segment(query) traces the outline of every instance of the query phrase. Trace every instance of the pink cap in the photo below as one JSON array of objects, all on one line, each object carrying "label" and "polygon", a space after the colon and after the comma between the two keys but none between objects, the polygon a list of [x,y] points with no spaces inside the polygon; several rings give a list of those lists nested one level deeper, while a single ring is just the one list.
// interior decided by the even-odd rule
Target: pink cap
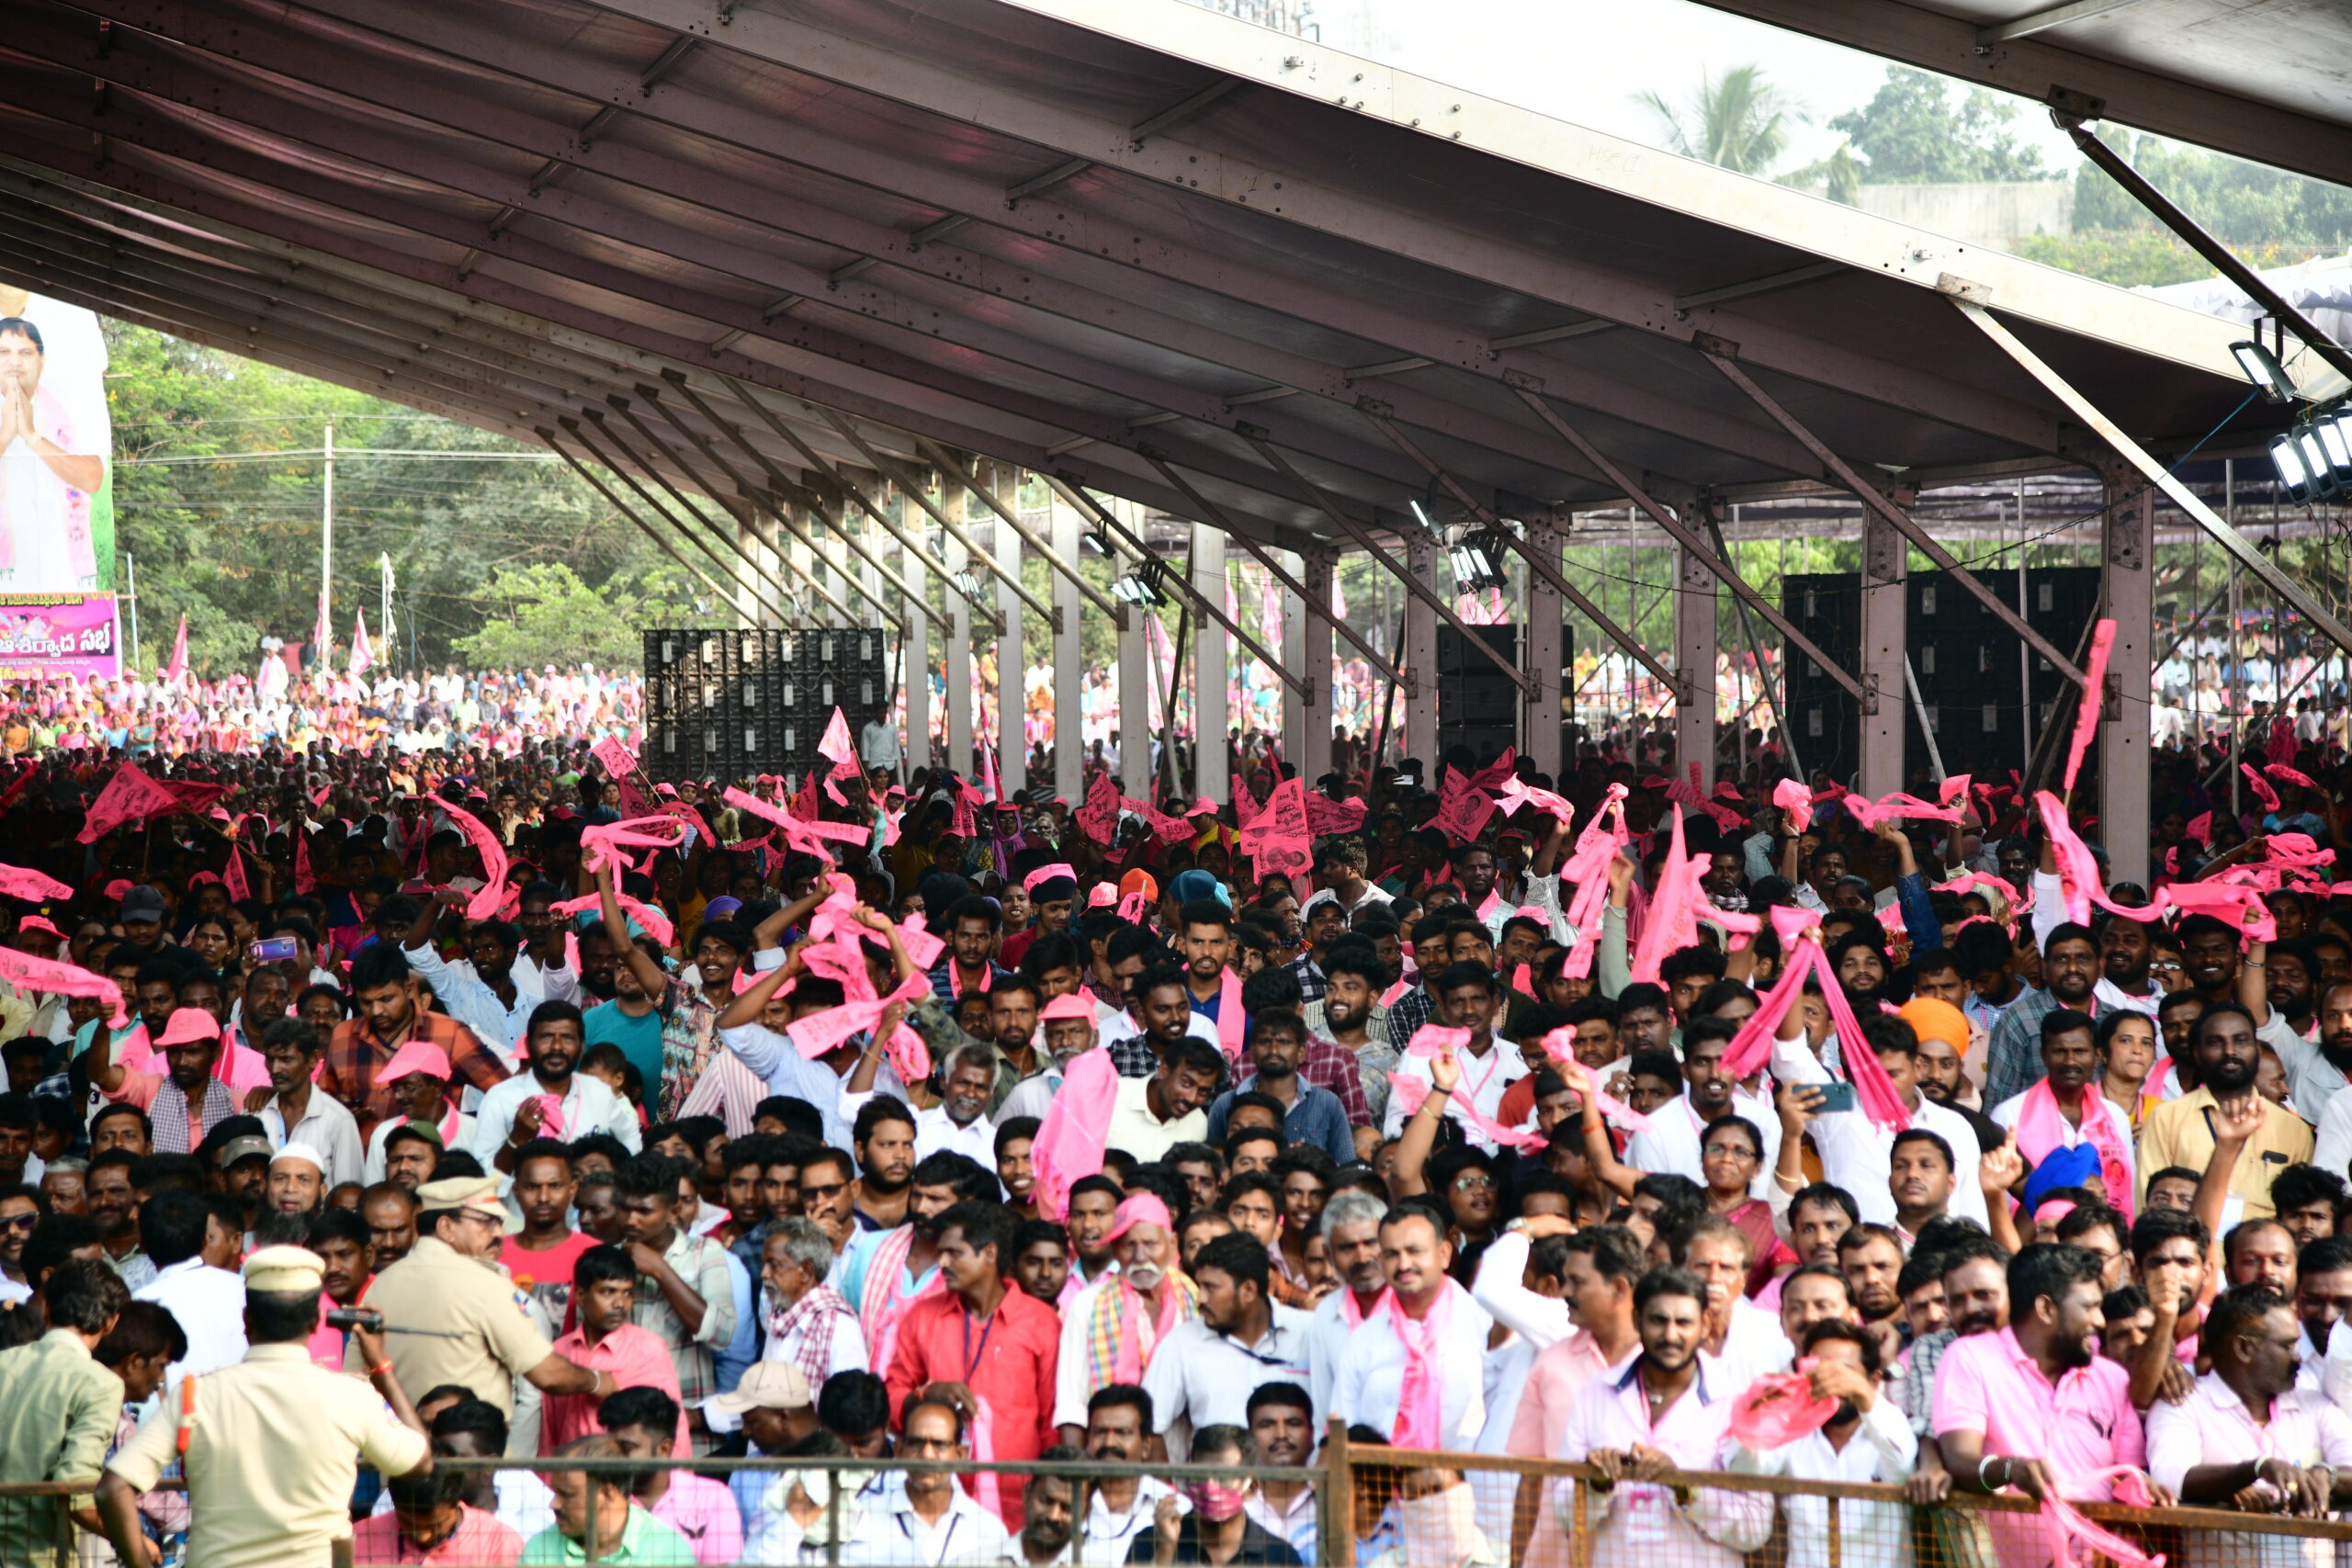
[{"label": "pink cap", "polygon": [[1164,1202],[1158,1197],[1148,1192],[1137,1192],[1124,1199],[1114,1212],[1114,1224],[1105,1240],[1115,1241],[1138,1224],[1148,1224],[1165,1231],[1173,1229],[1172,1219]]},{"label": "pink cap", "polygon": [[1067,863],[1053,863],[1035,868],[1023,877],[1023,884],[1024,890],[1034,894],[1036,888],[1041,883],[1057,878],[1068,878],[1075,882],[1077,875],[1075,869]]},{"label": "pink cap", "polygon": [[399,1049],[375,1074],[375,1083],[380,1086],[420,1073],[446,1083],[453,1077],[448,1056],[440,1047],[426,1041],[413,1040]]},{"label": "pink cap", "polygon": [[104,891],[107,899],[119,901],[130,892],[133,886],[132,882],[126,878],[118,878],[108,883]]},{"label": "pink cap", "polygon": [[43,932],[65,941],[65,935],[59,928],[46,918],[37,915],[29,915],[19,920],[18,929],[19,933],[29,931]]},{"label": "pink cap", "polygon": [[1054,998],[1044,1005],[1039,1013],[1040,1021],[1068,1018],[1082,1018],[1091,1021],[1096,1014],[1095,1006],[1083,992],[1071,992]]},{"label": "pink cap", "polygon": [[1090,891],[1087,902],[1090,908],[1114,906],[1120,897],[1115,886],[1108,883],[1097,883]]},{"label": "pink cap", "polygon": [[173,1010],[159,1045],[165,1046],[220,1039],[220,1031],[209,1014],[198,1008],[181,1007]]}]

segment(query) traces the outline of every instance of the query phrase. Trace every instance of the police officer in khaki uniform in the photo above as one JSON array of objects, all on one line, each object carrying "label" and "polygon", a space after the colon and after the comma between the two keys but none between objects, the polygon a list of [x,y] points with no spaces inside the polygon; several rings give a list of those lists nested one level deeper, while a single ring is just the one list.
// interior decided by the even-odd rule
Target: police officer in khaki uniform
[{"label": "police officer in khaki uniform", "polygon": [[184,1459],[191,1522],[187,1561],[212,1568],[325,1568],[334,1540],[351,1535],[349,1505],[360,1458],[390,1478],[430,1470],[428,1438],[387,1358],[382,1338],[364,1329],[353,1330],[368,1374],[366,1381],[321,1369],[311,1359],[307,1342],[319,1325],[323,1261],[304,1247],[279,1246],[257,1249],[243,1265],[247,1354],[242,1363],[186,1379],[109,1462],[96,1492],[97,1508],[121,1562],[148,1565],[157,1560],[138,1522],[136,1502],[175,1457]]},{"label": "police officer in khaki uniform", "polygon": [[[365,1304],[382,1314],[389,1331],[392,1364],[404,1385],[426,1389],[458,1383],[507,1414],[513,1410],[513,1379],[522,1377],[544,1393],[605,1395],[618,1388],[611,1374],[592,1371],[558,1354],[527,1314],[526,1298],[495,1257],[509,1223],[509,1212],[499,1197],[497,1178],[451,1178],[418,1187],[420,1239],[407,1255],[374,1277]],[[355,1342],[346,1348],[346,1371],[361,1371],[374,1359]]]}]

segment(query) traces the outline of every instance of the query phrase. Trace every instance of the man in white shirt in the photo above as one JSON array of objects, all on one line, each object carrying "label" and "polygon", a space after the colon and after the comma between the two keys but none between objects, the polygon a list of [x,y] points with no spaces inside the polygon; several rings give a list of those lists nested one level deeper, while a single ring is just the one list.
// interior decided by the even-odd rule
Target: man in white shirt
[{"label": "man in white shirt", "polygon": [[[1393,1208],[1378,1226],[1381,1260],[1389,1292],[1350,1335],[1338,1365],[1329,1408],[1347,1422],[1369,1425],[1398,1447],[1468,1450],[1486,1424],[1482,1362],[1493,1321],[1463,1287],[1448,1277],[1453,1249],[1430,1209],[1417,1205]],[[1424,1404],[1406,1405],[1408,1382],[1414,1391],[1426,1391]]]},{"label": "man in white shirt", "polygon": [[475,923],[465,938],[471,963],[470,974],[442,959],[434,945],[435,929],[444,908],[464,908],[470,896],[450,887],[426,896],[424,911],[411,928],[402,951],[413,972],[433,990],[444,1011],[469,1028],[492,1053],[511,1065],[515,1043],[522,1038],[538,1001],[517,986],[512,973],[520,941],[518,929],[496,919]]},{"label": "man in white shirt", "polygon": [[[1938,1133],[1954,1152],[1954,1187],[1949,1212],[1985,1224],[1984,1199],[1979,1184],[1980,1144],[1972,1126],[1958,1112],[1923,1098],[1917,1086],[1917,1033],[1903,1019],[1884,1015],[1861,1022],[1867,1042],[1839,1048],[1871,1050],[1908,1112],[1910,1126]],[[1820,1155],[1824,1179],[1853,1195],[1863,1220],[1890,1224],[1898,1217],[1888,1179],[1894,1131],[1872,1122],[1858,1103],[1852,1111],[1816,1113],[1794,1110]],[[1771,1048],[1772,1074],[1787,1086],[1816,1089],[1838,1080],[1805,1042],[1802,1009],[1792,1007]],[[1776,1179],[1791,1193],[1805,1184],[1776,1171]],[[1783,1097],[1782,1154],[1787,1155],[1788,1099]]]},{"label": "man in white shirt", "polygon": [[1721,1371],[1723,1388],[1731,1392],[1744,1391],[1758,1378],[1789,1366],[1794,1356],[1778,1316],[1748,1301],[1744,1293],[1752,1263],[1752,1244],[1745,1232],[1720,1215],[1707,1215],[1691,1224],[1674,1237],[1675,1264],[1699,1278],[1706,1289],[1709,1343],[1720,1346],[1711,1353]]},{"label": "man in white shirt", "polygon": [[[1818,1361],[1811,1375],[1815,1397],[1839,1399],[1838,1410],[1825,1426],[1781,1446],[1758,1453],[1736,1443],[1725,1469],[1737,1473],[1782,1475],[1811,1482],[1899,1483],[1908,1478],[1917,1465],[1917,1439],[1896,1400],[1880,1388],[1881,1362],[1877,1344],[1867,1332],[1841,1319],[1815,1322],[1804,1334],[1804,1354]],[[1829,1500],[1795,1494],[1787,1497],[1791,1568],[1828,1568],[1829,1510],[1836,1507],[1841,1544],[1852,1562],[1894,1568],[1910,1561],[1909,1509],[1906,1505]]]},{"label": "man in white shirt", "polygon": [[526,1070],[485,1091],[476,1120],[470,1151],[485,1168],[511,1179],[517,1150],[536,1137],[546,1136],[570,1142],[596,1132],[611,1133],[634,1155],[641,1150],[641,1135],[633,1108],[599,1079],[575,1071],[585,1043],[581,1011],[570,1002],[545,1001],[532,1010],[525,1036]]},{"label": "man in white shirt", "polygon": [[[2259,1510],[2320,1514],[2352,1501],[2352,1421],[2322,1393],[2296,1388],[2301,1330],[2288,1300],[2261,1285],[2227,1290],[2213,1304],[2199,1333],[2199,1351],[2211,1357],[2212,1370],[2199,1380],[2185,1403],[2156,1402],[2146,1415],[2147,1469],[2155,1483],[2177,1490],[2183,1506],[2248,1509],[2259,1496]],[[2188,1561],[2204,1568],[2228,1563],[2260,1568],[2324,1568],[2334,1560],[2331,1543],[2248,1532],[2197,1531],[2183,1538]]]},{"label": "man in white shirt", "polygon": [[[960,1047],[951,1054],[943,1066],[944,1095],[940,1103],[915,1112],[915,1154],[918,1160],[943,1150],[967,1156],[987,1168],[994,1168],[995,1123],[985,1112],[997,1078],[994,1050],[976,1042]],[[841,1116],[852,1122],[876,1091],[842,1090],[840,1095]]]},{"label": "man in white shirt", "polygon": [[[1163,1048],[1158,1069],[1147,1077],[1120,1077],[1106,1134],[1106,1148],[1123,1149],[1143,1163],[1159,1160],[1177,1143],[1200,1141],[1206,1130],[1205,1107],[1212,1099],[1225,1065],[1216,1046],[1187,1034]],[[1170,981],[1181,989],[1182,980]]]},{"label": "man in white shirt", "polygon": [[[1719,1117],[1741,1113],[1736,1100],[1736,1080],[1719,1071],[1721,1060],[1739,1025],[1728,1019],[1708,1016],[1692,1019],[1684,1028],[1680,1060],[1685,1094],[1648,1113],[1646,1128],[1634,1134],[1625,1147],[1625,1166],[1643,1172],[1679,1174],[1705,1188],[1702,1146],[1705,1127]],[[1777,1116],[1763,1118],[1758,1130],[1765,1144],[1751,1188],[1751,1196],[1765,1197],[1779,1151],[1780,1127]]]},{"label": "man in white shirt", "polygon": [[[1011,1540],[996,1511],[981,1506],[947,1472],[910,1472],[900,1485],[862,1503],[864,1510],[856,1534],[843,1543],[840,1560],[846,1568],[949,1567],[996,1568]],[[970,1449],[963,1414],[940,1399],[920,1398],[909,1406],[898,1451],[900,1458],[925,1460],[968,1460]]]},{"label": "man in white shirt", "polygon": [[274,1151],[298,1142],[317,1150],[322,1158],[324,1190],[364,1179],[365,1155],[353,1113],[333,1096],[317,1089],[311,1079],[324,1044],[315,1028],[298,1018],[284,1018],[270,1024],[264,1032],[260,1046],[274,1092],[258,1114]]},{"label": "man in white shirt", "polygon": [[[1501,987],[1491,971],[1472,961],[1451,964],[1428,984],[1439,1021],[1448,1027],[1470,1030],[1471,1040],[1455,1054],[1461,1079],[1450,1097],[1445,1113],[1462,1127],[1466,1139],[1492,1154],[1496,1146],[1466,1112],[1471,1105],[1490,1123],[1498,1122],[1501,1100],[1508,1087],[1529,1071],[1519,1050],[1501,1048],[1492,1032],[1502,998]],[[1398,1137],[1408,1118],[1407,1100],[1418,1106],[1419,1097],[1391,1091],[1385,1118],[1384,1135]],[[1409,1078],[1427,1086],[1431,1080],[1428,1058],[1408,1054],[1400,1057],[1393,1071],[1393,1084],[1400,1086]]]},{"label": "man in white shirt", "polygon": [[1143,1387],[1152,1395],[1157,1430],[1165,1436],[1182,1427],[1182,1436],[1211,1425],[1248,1426],[1249,1398],[1261,1384],[1278,1382],[1303,1385],[1308,1379],[1307,1313],[1272,1301],[1270,1292],[1271,1266],[1267,1250],[1251,1236],[1234,1231],[1208,1242],[1195,1257],[1192,1273],[1200,1292],[1200,1314],[1178,1325],[1147,1366]]},{"label": "man in white shirt", "polygon": [[233,1267],[243,1252],[243,1224],[214,1210],[230,1208],[225,1200],[210,1200],[186,1190],[165,1190],[141,1203],[139,1215],[142,1246],[157,1268],[154,1281],[134,1292],[134,1299],[155,1303],[172,1313],[187,1338],[187,1355],[166,1369],[166,1390],[175,1389],[182,1376],[205,1373],[243,1361],[247,1347],[243,1318],[245,1286]]}]

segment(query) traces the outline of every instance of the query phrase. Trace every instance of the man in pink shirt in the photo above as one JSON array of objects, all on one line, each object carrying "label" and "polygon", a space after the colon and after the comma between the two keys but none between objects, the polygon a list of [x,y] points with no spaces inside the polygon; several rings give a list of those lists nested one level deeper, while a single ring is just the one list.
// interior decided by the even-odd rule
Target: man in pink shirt
[{"label": "man in pink shirt", "polygon": [[[675,1402],[680,1393],[674,1363],[662,1338],[631,1321],[639,1273],[628,1253],[614,1246],[598,1245],[581,1254],[573,1266],[572,1303],[578,1325],[554,1341],[560,1354],[593,1371],[610,1372],[619,1388],[646,1387],[659,1389]],[[594,1393],[546,1395],[543,1403],[539,1452],[552,1455],[571,1439],[603,1431]],[[681,1412],[676,1428],[679,1442],[687,1442],[690,1435]]]},{"label": "man in pink shirt", "polygon": [[[519,1562],[523,1546],[521,1537],[495,1515],[474,1508],[458,1499],[467,1479],[466,1472],[444,1469],[395,1479],[389,1485],[392,1509],[361,1520],[353,1531],[353,1561],[374,1564],[446,1564],[486,1568]],[[433,1445],[435,1454],[454,1453],[454,1449],[438,1440]]]},{"label": "man in pink shirt", "polygon": [[[1775,1511],[1770,1495],[1700,1488],[1683,1505],[1663,1482],[1671,1472],[1721,1471],[1729,1453],[1728,1417],[1740,1389],[1724,1386],[1722,1369],[1702,1351],[1707,1288],[1696,1275],[1667,1266],[1648,1270],[1634,1288],[1634,1310],[1642,1349],[1622,1371],[1612,1368],[1589,1380],[1575,1397],[1556,1455],[1571,1462],[1589,1461],[1602,1479],[1593,1491],[1592,1568],[1635,1568],[1635,1564],[1671,1562],[1685,1568],[1739,1568],[1744,1553],[1765,1544]],[[1561,1492],[1555,1511],[1566,1505],[1568,1493]]]},{"label": "man in pink shirt", "polygon": [[[2086,1249],[2062,1244],[2033,1244],[2008,1263],[2009,1327],[1954,1341],[1937,1367],[1932,1406],[1932,1427],[1954,1488],[1985,1495],[2012,1487],[2038,1501],[2056,1494],[2071,1500],[2108,1501],[2112,1486],[2096,1473],[2116,1465],[2144,1466],[2145,1448],[2141,1417],[2131,1403],[2127,1370],[2098,1354],[2103,1320],[2100,1258]],[[2035,1517],[1998,1514],[1987,1520],[2005,1564],[2047,1562],[2047,1538]],[[2159,1504],[2170,1505],[2172,1493],[2160,1485],[2151,1489]]]},{"label": "man in pink shirt", "polygon": [[[1633,1305],[1634,1287],[1646,1268],[1637,1239],[1621,1225],[1590,1226],[1566,1237],[1566,1297],[1575,1332],[1538,1353],[1531,1366],[1505,1450],[1516,1456],[1560,1457],[1571,1411],[1580,1391],[1597,1376],[1622,1368],[1640,1348]],[[1548,1501],[1532,1511],[1532,1536],[1522,1524],[1513,1555],[1532,1568],[1566,1568],[1566,1544]]]}]

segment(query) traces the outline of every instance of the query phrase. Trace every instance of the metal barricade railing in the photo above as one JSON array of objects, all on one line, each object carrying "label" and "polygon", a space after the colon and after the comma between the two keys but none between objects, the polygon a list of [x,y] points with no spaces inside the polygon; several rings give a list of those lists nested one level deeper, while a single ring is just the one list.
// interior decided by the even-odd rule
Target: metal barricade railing
[{"label": "metal barricade railing", "polygon": [[[1402,1568],[1462,1568],[1459,1562],[1419,1562],[1394,1526],[1399,1495],[1427,1472],[1452,1472],[1473,1483],[1482,1475],[1510,1489],[1505,1539],[1489,1539],[1492,1562],[1509,1568],[2023,1568],[2049,1562],[2036,1505],[2021,1496],[1954,1493],[1933,1504],[1913,1505],[1900,1485],[1807,1480],[1730,1472],[1668,1472],[1653,1483],[1618,1483],[1671,1501],[1644,1523],[1651,1534],[1629,1551],[1612,1551],[1612,1487],[1589,1465],[1489,1454],[1401,1450],[1351,1442],[1335,1423],[1312,1467],[1279,1468],[1098,1461],[862,1459],[854,1456],[667,1459],[598,1457],[437,1460],[448,1470],[582,1473],[627,1486],[651,1470],[687,1471],[704,1474],[844,1472],[867,1479],[925,1473],[1063,1477],[1071,1483],[1071,1540],[1062,1561],[1084,1562],[1091,1488],[1104,1480],[1249,1479],[1309,1486],[1315,1494],[1316,1560],[1330,1568],[1365,1568],[1381,1558]],[[2218,1508],[2078,1504],[2079,1513],[2173,1568],[2327,1568],[2352,1561],[2352,1517],[2304,1518]],[[825,1547],[800,1561],[840,1568],[844,1487],[827,1489]],[[0,1483],[0,1499],[64,1496],[87,1490],[57,1483]],[[371,1568],[347,1538],[336,1543],[334,1568]],[[582,1546],[593,1562],[602,1549],[592,1507]],[[1696,1521],[1730,1526],[1713,1537]]]}]

